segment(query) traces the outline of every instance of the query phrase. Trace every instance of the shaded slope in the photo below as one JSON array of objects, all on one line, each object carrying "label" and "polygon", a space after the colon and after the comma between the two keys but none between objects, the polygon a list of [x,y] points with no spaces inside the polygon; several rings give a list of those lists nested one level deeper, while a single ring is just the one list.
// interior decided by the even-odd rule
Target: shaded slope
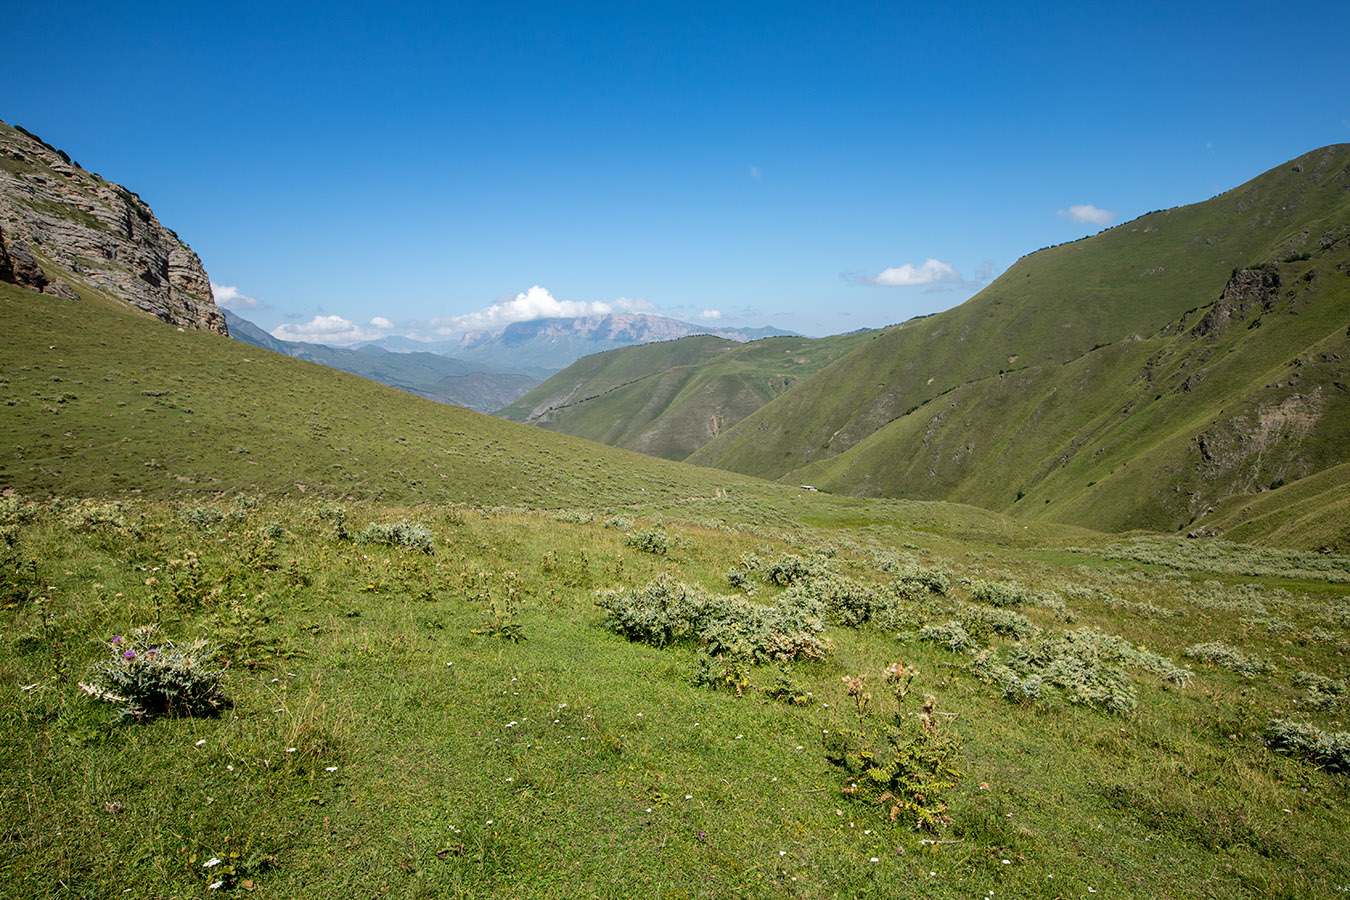
[{"label": "shaded slope", "polygon": [[[1108,530],[1185,528],[1228,496],[1270,489],[1341,465],[1350,455],[1350,216],[1335,243],[1310,257],[1235,274],[1218,303],[1191,313],[1147,340],[1130,340],[1099,349],[1066,364],[1033,367],[966,384],[883,427],[847,452],[796,471],[792,476],[847,493],[957,500],[1035,518],[1047,518]],[[1304,527],[1313,542],[1326,542],[1325,530],[1308,521]]]},{"label": "shaded slope", "polygon": [[467,503],[557,506],[625,501],[637,495],[654,501],[702,496],[749,483],[739,476],[680,465],[514,424],[452,406],[435,404],[362,378],[257,349],[214,334],[161,326],[148,316],[80,286],[81,300],[56,299],[0,284],[0,327],[8,337],[0,351],[5,380],[1,386],[0,425],[13,449],[0,457],[0,487],[27,494],[96,495],[112,490],[164,496],[242,491]]},{"label": "shaded slope", "polygon": [[707,335],[611,351],[582,359],[498,413],[503,417],[669,459],[683,459],[765,403],[868,339],[867,333],[822,338],[778,337],[740,344]]},{"label": "shaded slope", "polygon": [[1214,300],[1235,268],[1317,247],[1324,234],[1345,224],[1350,176],[1350,145],[1337,145],[1309,153],[1209,201],[1147,215],[1092,237],[1025,256],[980,294],[954,310],[894,327],[751,415],[691,456],[689,461],[774,478],[848,450],[884,426],[961,385],[1030,366],[1066,363],[1101,345],[1155,333],[1186,311]]}]

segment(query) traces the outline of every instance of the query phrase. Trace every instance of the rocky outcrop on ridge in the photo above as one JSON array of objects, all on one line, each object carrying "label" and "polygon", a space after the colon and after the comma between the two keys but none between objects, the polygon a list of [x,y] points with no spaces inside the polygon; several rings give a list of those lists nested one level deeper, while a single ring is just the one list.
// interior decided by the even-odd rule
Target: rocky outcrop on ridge
[{"label": "rocky outcrop on ridge", "polygon": [[224,316],[214,303],[208,277],[197,254],[161,223],[138,195],[79,167],[68,155],[27,132],[0,122],[0,279],[40,293],[75,298],[74,285],[88,285],[145,310],[171,324],[228,333]]}]

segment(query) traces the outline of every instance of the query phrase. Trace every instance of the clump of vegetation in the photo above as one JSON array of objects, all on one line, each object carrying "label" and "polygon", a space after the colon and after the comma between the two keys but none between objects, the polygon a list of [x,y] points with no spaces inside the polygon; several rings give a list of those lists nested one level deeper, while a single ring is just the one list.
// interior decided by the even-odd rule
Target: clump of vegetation
[{"label": "clump of vegetation", "polygon": [[431,554],[435,552],[433,534],[427,527],[404,520],[400,520],[392,523],[379,523],[371,524],[355,535],[355,541],[360,544],[381,544]]},{"label": "clump of vegetation", "polygon": [[925,694],[917,715],[905,714],[905,701],[918,671],[902,663],[894,663],[883,672],[887,687],[895,702],[894,712],[882,727],[869,730],[865,716],[872,696],[867,689],[865,676],[844,677],[858,716],[858,728],[832,729],[821,734],[826,759],[848,773],[843,793],[856,802],[880,809],[891,822],[905,822],[920,830],[935,831],[951,822],[944,793],[956,785],[961,773],[954,767],[960,750],[956,738],[941,723],[934,695]]},{"label": "clump of vegetation", "polygon": [[1329,733],[1309,724],[1285,719],[1275,719],[1268,724],[1265,738],[1273,749],[1306,759],[1334,773],[1350,774],[1350,733],[1343,732]]},{"label": "clump of vegetation", "polygon": [[658,529],[643,529],[630,533],[625,540],[626,545],[640,551],[660,555],[668,554],[670,547],[670,541],[666,531]]},{"label": "clump of vegetation", "polygon": [[1163,656],[1133,645],[1121,638],[1092,629],[1056,633],[1038,633],[1013,645],[1004,659],[993,649],[977,654],[968,667],[980,679],[999,688],[1006,700],[1018,703],[1036,702],[1051,697],[1048,688],[1053,688],[1070,703],[1117,714],[1129,713],[1137,703],[1136,691],[1126,671],[1127,667],[1143,669],[1174,685],[1186,687],[1192,674]]},{"label": "clump of vegetation", "polygon": [[1217,665],[1243,677],[1249,678],[1272,671],[1273,667],[1269,661],[1256,655],[1245,653],[1222,642],[1215,641],[1189,645],[1183,652],[1184,656]]},{"label": "clump of vegetation", "polygon": [[826,570],[820,575],[799,578],[793,582],[784,595],[785,601],[797,605],[807,605],[822,608],[829,620],[854,628],[870,619],[879,602],[878,594],[872,587]]},{"label": "clump of vegetation", "polygon": [[6,543],[0,546],[0,607],[11,607],[28,602],[38,597],[42,588],[36,561],[16,547],[11,547]]},{"label": "clump of vegetation", "polygon": [[734,693],[737,697],[742,696],[744,691],[750,688],[750,664],[742,658],[713,655],[705,650],[700,652],[695,661],[690,677],[690,683],[696,686],[705,687],[716,691],[725,690]]},{"label": "clump of vegetation", "polygon": [[479,628],[471,629],[471,633],[495,636],[517,644],[525,639],[523,628],[518,618],[524,595],[519,573],[512,571],[499,572],[481,571],[474,575],[466,575],[469,598],[487,605],[491,618]]},{"label": "clump of vegetation", "polygon": [[214,508],[205,506],[196,506],[180,508],[179,515],[181,519],[199,530],[210,531],[220,524],[225,518],[225,514]]},{"label": "clump of vegetation", "polygon": [[352,536],[347,527],[347,511],[343,506],[335,504],[326,504],[317,509],[313,515],[320,520],[330,523],[333,529],[332,538],[341,541],[350,540]]},{"label": "clump of vegetation", "polygon": [[829,647],[818,635],[824,628],[818,606],[783,595],[780,603],[767,605],[732,596],[715,595],[663,575],[641,587],[598,591],[597,603],[606,613],[604,626],[630,639],[660,647],[688,640],[704,644],[707,653],[756,661],[825,658]]},{"label": "clump of vegetation", "polygon": [[994,582],[978,580],[970,582],[970,591],[973,599],[997,608],[1003,608],[1035,603],[1034,593],[1024,586],[1015,582]]},{"label": "clump of vegetation", "polygon": [[1021,705],[1033,704],[1043,700],[1043,677],[1038,671],[1023,676],[1007,664],[1000,662],[998,652],[992,648],[978,652],[967,667],[981,680],[995,686],[1000,690],[1005,700]]},{"label": "clump of vegetation", "polygon": [[978,606],[970,606],[962,609],[960,615],[960,622],[971,636],[978,638],[993,634],[1019,639],[1031,636],[1039,630],[1031,621],[1024,616],[1011,610]]},{"label": "clump of vegetation", "polygon": [[809,578],[819,578],[831,574],[825,559],[803,557],[793,554],[788,554],[774,560],[763,568],[762,575],[767,582],[782,586],[788,586]]},{"label": "clump of vegetation", "polygon": [[590,524],[594,519],[593,514],[585,510],[577,509],[562,509],[554,512],[552,516],[555,521],[577,524]]},{"label": "clump of vegetation", "polygon": [[1344,701],[1348,686],[1344,680],[1331,678],[1307,671],[1300,671],[1293,679],[1294,686],[1307,689],[1309,693],[1304,703],[1315,709],[1329,709]]},{"label": "clump of vegetation", "polygon": [[139,720],[165,715],[203,716],[216,714],[225,703],[221,682],[225,669],[214,664],[215,647],[201,638],[182,644],[160,638],[157,625],[138,626],[126,636],[116,636],[106,645],[110,656],[94,664],[95,681],[79,683],[82,689],[95,699],[118,704],[120,718]]},{"label": "clump of vegetation", "polygon": [[951,620],[944,623],[933,625],[924,625],[919,632],[920,640],[937,644],[953,652],[961,653],[978,648],[975,640],[965,629],[959,621]]}]

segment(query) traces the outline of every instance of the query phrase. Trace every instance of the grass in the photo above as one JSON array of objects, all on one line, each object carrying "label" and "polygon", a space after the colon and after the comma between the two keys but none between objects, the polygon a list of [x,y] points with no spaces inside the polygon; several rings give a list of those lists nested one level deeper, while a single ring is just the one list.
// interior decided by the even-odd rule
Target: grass
[{"label": "grass", "polygon": [[[1270,490],[1343,463],[1344,378],[1347,232],[1344,181],[1347,146],[1303,156],[1303,172],[1285,165],[1204,203],[1152,213],[1089,238],[1025,256],[980,294],[955,309],[888,329],[750,415],[690,456],[688,461],[855,494],[944,499],[1109,530],[1186,528],[1229,495]],[[1282,282],[1273,309],[1245,312],[1225,333],[1202,339],[1190,332],[1238,267],[1278,261]],[[1319,515],[1307,505],[1271,516],[1272,497],[1259,526],[1243,529],[1244,519],[1230,511],[1224,524],[1256,539],[1271,534],[1340,544],[1344,515]],[[1155,490],[1160,477],[1178,491]],[[1281,529],[1294,516],[1302,520],[1295,529]]]},{"label": "grass", "polygon": [[[2,610],[1,694],[5,885],[12,896],[192,894],[215,882],[268,895],[523,896],[834,896],[922,889],[930,896],[1066,896],[1095,889],[1125,896],[1327,896],[1350,878],[1342,836],[1350,815],[1346,779],[1269,748],[1262,737],[1268,718],[1291,717],[1335,731],[1344,710],[1300,708],[1311,673],[1344,680],[1348,624],[1326,614],[1350,601],[1343,585],[1296,593],[1247,584],[1294,632],[1270,632],[1241,625],[1245,607],[1199,606],[1205,573],[1143,578],[1136,562],[1099,557],[1091,569],[1020,559],[1019,548],[953,542],[942,552],[908,551],[861,531],[797,529],[773,540],[746,528],[712,528],[665,515],[661,527],[680,539],[665,557],[633,550],[597,506],[591,522],[562,522],[553,513],[348,502],[348,533],[391,522],[417,523],[431,534],[435,553],[339,539],[320,503],[267,499],[206,504],[219,518],[161,501],[7,503],[3,526],[19,557],[37,560],[37,595]],[[878,626],[830,627],[831,657],[791,667],[809,703],[795,707],[769,698],[777,666],[752,666],[745,696],[691,685],[696,647],[634,644],[604,629],[594,589],[641,585],[662,574],[727,593],[723,573],[745,555],[830,554],[832,569],[880,588],[895,577],[876,566],[887,551],[953,573],[951,589],[911,608],[914,623],[941,624],[952,605],[975,602],[966,586],[1000,580],[1066,596],[1078,621],[1063,626],[1050,609],[1023,604],[1018,611],[1044,631],[1097,627],[1181,662],[1184,648],[1213,635],[1277,665],[1250,678],[1203,665],[1185,691],[1145,673],[1135,675],[1136,711],[1117,717],[1055,701],[1016,707],[966,670],[966,657]],[[948,798],[951,823],[936,834],[919,832],[849,798],[822,745],[822,734],[859,724],[842,676],[864,674],[881,689],[881,669],[900,659],[919,669],[915,689],[934,694],[959,743],[959,782]],[[148,621],[176,641],[204,637],[222,645],[229,706],[214,717],[114,723],[115,709],[77,690],[109,638]],[[519,589],[519,644],[480,632],[509,571]],[[1188,611],[1177,619],[1124,615],[1107,599],[1138,596]],[[184,591],[173,562],[194,556],[194,590]],[[1328,643],[1299,639],[1316,626],[1332,637]],[[1010,648],[1012,639],[989,633],[981,641]],[[764,580],[760,600],[781,590]]]},{"label": "grass", "polygon": [[[1344,733],[1350,587],[1303,561],[1216,542],[1200,555],[954,504],[831,496],[654,459],[438,405],[338,372],[160,323],[91,292],[67,302],[0,287],[0,322],[5,326],[0,414],[13,448],[0,462],[0,860],[6,897],[191,896],[217,889],[280,897],[423,896],[988,896],[1269,897],[1331,896],[1350,883],[1348,781],[1294,750],[1305,735]],[[691,683],[708,662],[696,642],[654,648],[606,630],[596,590],[638,588],[663,575],[715,594],[745,593],[762,608],[787,591],[848,591],[848,605],[824,631],[826,659],[744,666],[741,693]],[[1113,714],[1077,704],[1052,684],[1034,701],[1013,703],[975,674],[976,655],[920,639],[923,627],[968,621],[979,646],[1014,661],[1019,642],[1086,629],[1181,665],[1187,647],[1214,642],[1270,664],[1248,677],[1200,660],[1186,689],[1137,666],[1125,669],[1133,709]],[[900,661],[918,668],[912,698],[931,693],[960,776],[941,798],[950,821],[923,831],[847,794],[847,775],[827,759],[827,732],[881,733],[891,714],[879,701],[860,715],[847,679],[884,691],[883,670]],[[126,719],[82,690],[114,637],[148,624],[181,647],[203,638],[227,665],[214,715]],[[988,583],[1018,594],[1017,618],[990,612]],[[641,534],[665,535],[663,555],[628,545]],[[1284,744],[1271,745],[1271,720],[1290,720]],[[794,556],[792,586],[772,578]]]},{"label": "grass", "polygon": [[868,339],[864,333],[821,338],[777,337],[742,344],[707,335],[608,351],[583,358],[495,414],[510,419],[668,459],[682,460],[765,403]]}]

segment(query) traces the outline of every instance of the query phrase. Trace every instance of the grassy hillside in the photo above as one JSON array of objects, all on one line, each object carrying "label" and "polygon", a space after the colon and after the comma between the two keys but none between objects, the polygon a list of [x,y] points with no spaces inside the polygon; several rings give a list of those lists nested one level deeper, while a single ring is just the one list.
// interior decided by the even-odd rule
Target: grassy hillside
[{"label": "grassy hillside", "polygon": [[5,332],[2,422],[14,450],[0,457],[0,484],[24,493],[80,495],[129,490],[156,497],[247,491],[428,501],[561,506],[646,492],[657,498],[700,496],[749,482],[738,476],[670,464],[427,401],[373,382],[205,333],[153,327],[153,321],[114,300],[87,292],[79,302],[44,297],[0,284],[0,324]]},{"label": "grassy hillside", "polygon": [[611,351],[583,358],[496,414],[503,417],[669,459],[683,459],[760,406],[852,349],[868,337],[863,333],[822,338],[776,337],[742,344],[705,335]]},{"label": "grassy hillside", "polygon": [[[977,296],[954,310],[895,326],[754,413],[691,456],[688,461],[773,478],[845,452],[894,421],[952,390],[1011,371],[1070,362],[1100,346],[1153,335],[1187,311],[1214,301],[1235,268],[1317,250],[1324,234],[1343,235],[1350,213],[1350,145],[1338,145],[1309,153],[1206,202],[1149,214],[1095,236],[1025,256]],[[1000,506],[1003,496],[980,501]]]},{"label": "grassy hillside", "polygon": [[[1233,898],[1327,896],[1350,881],[1350,736],[1343,733],[1350,640],[1350,560],[1135,535],[1129,542],[955,504],[829,496],[653,459],[438,405],[329,369],[165,325],[92,294],[72,303],[4,289],[3,420],[15,447],[0,469],[0,844],[6,896],[183,896],[234,891],[266,897],[887,896],[1081,896]],[[205,700],[172,714],[117,717],[126,700],[147,697],[164,672]]]},{"label": "grassy hillside", "polygon": [[[1158,335],[1103,347],[1066,364],[1030,367],[961,386],[881,428],[850,450],[792,473],[791,477],[847,493],[959,500],[1026,517],[1071,522],[1114,531],[1138,528],[1165,531],[1187,528],[1227,496],[1275,488],[1340,465],[1350,449],[1350,223],[1339,238],[1303,259],[1239,273],[1220,302],[1190,313]],[[1302,522],[1300,546],[1350,547],[1350,524],[1341,505],[1328,505],[1318,510],[1289,511]]]}]

